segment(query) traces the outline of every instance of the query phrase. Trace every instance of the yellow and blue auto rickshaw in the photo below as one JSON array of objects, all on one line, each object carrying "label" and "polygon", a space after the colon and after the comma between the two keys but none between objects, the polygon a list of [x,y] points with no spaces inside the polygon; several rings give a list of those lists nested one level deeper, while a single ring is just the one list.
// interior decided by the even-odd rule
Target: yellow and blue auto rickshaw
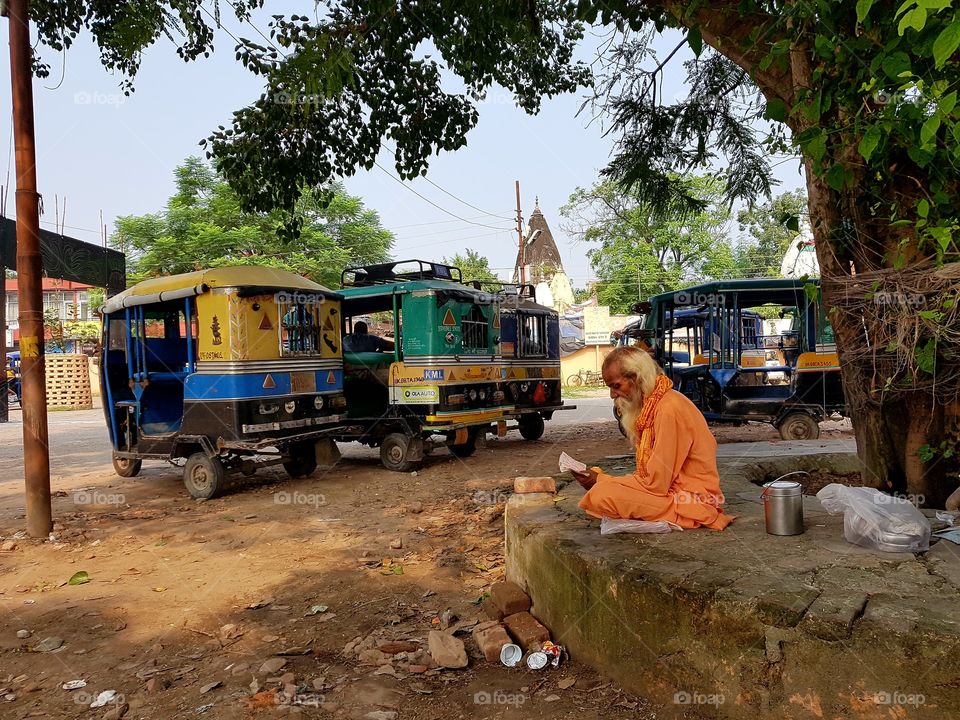
[{"label": "yellow and blue auto rickshaw", "polygon": [[129,478],[139,473],[143,459],[184,460],[184,483],[193,498],[209,498],[221,493],[231,472],[252,475],[258,467],[280,463],[293,478],[312,473],[320,460],[336,452],[329,434],[345,418],[339,294],[293,273],[267,267],[241,266],[219,268],[147,280],[109,299],[103,307],[103,337],[100,376],[105,415],[113,448],[113,463],[118,474]]},{"label": "yellow and blue auto rickshaw", "polygon": [[[357,441],[380,449],[380,460],[387,469],[404,472],[415,468],[433,447],[446,445],[455,456],[468,457],[493,425],[500,434],[506,432],[506,414],[511,408],[501,387],[503,376],[499,353],[500,319],[497,296],[462,284],[459,268],[414,259],[346,269],[342,276],[345,382],[349,425],[336,435],[338,440]],[[392,341],[369,332],[368,319],[382,317]]]}]

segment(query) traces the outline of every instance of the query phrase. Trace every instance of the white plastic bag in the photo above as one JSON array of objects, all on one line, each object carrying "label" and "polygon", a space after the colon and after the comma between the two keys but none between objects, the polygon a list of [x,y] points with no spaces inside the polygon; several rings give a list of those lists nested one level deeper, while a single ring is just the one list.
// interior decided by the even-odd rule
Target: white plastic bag
[{"label": "white plastic bag", "polygon": [[609,535],[621,533],[632,533],[636,534],[653,533],[667,533],[673,530],[681,531],[683,529],[678,525],[665,521],[648,521],[625,519],[602,518],[600,530],[601,535]]},{"label": "white plastic bag", "polygon": [[913,504],[904,499],[885,494],[874,488],[849,487],[834,483],[824,487],[817,494],[825,510],[832,515],[844,514],[844,537],[850,543],[886,552],[922,552],[928,550],[931,528],[929,521]]}]

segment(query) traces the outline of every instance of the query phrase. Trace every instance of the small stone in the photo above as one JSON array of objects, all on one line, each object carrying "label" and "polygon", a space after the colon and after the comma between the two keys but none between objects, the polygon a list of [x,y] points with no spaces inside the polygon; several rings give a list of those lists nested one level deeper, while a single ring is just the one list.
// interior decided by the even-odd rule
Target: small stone
[{"label": "small stone", "polygon": [[417,501],[410,503],[407,507],[407,511],[412,514],[419,514],[423,512],[424,506],[422,502]]},{"label": "small stone", "polygon": [[205,694],[221,686],[222,682],[218,680],[207,684],[201,687],[200,694]]},{"label": "small stone", "polygon": [[529,596],[515,583],[507,581],[503,581],[494,584],[490,591],[490,598],[497,607],[504,617],[518,613],[529,611],[531,604]]},{"label": "small stone", "polygon": [[395,676],[396,672],[395,668],[390,664],[381,665],[373,674],[376,675],[388,675]]},{"label": "small stone", "polygon": [[280,684],[286,685],[294,683],[296,677],[294,673],[289,672],[284,674],[280,678]]},{"label": "small stone", "polygon": [[430,631],[428,637],[428,643],[430,654],[435,662],[442,667],[455,669],[464,668],[469,664],[463,642],[447,633],[438,631]]},{"label": "small stone", "polygon": [[363,716],[367,720],[394,720],[398,717],[398,713],[395,711],[390,711],[378,710],[376,711],[372,711]]},{"label": "small stone", "polygon": [[271,643],[275,642],[279,640],[279,636],[273,635],[263,635],[261,641],[267,643]]},{"label": "small stone", "polygon": [[412,674],[422,674],[428,671],[428,667],[425,665],[420,665],[410,664],[407,669]]},{"label": "small stone", "polygon": [[236,676],[246,674],[250,666],[246,663],[239,663],[231,668],[231,675]]},{"label": "small stone", "polygon": [[326,685],[324,677],[318,677],[313,679],[311,684],[314,690],[318,691],[322,691]]},{"label": "small stone", "polygon": [[288,698],[292,698],[296,696],[297,692],[297,688],[296,684],[292,683],[284,684],[284,693]]},{"label": "small stone", "polygon": [[20,639],[26,639],[32,636],[31,631],[25,629],[17,630],[16,636]]},{"label": "small stone", "polygon": [[390,543],[390,549],[400,549],[403,547],[402,538],[394,538]]},{"label": "small stone", "polygon": [[0,544],[0,551],[5,552],[9,552],[14,551],[17,547],[17,543],[11,540],[8,540]]},{"label": "small stone", "polygon": [[544,699],[545,702],[553,702],[557,701],[561,699],[559,695],[553,694],[546,696]]},{"label": "small stone", "polygon": [[126,703],[122,703],[109,710],[102,716],[102,720],[119,720],[125,716],[129,709],[129,705]]},{"label": "small stone", "polygon": [[275,673],[287,665],[287,659],[280,657],[274,657],[264,662],[259,669],[259,674],[271,674]]},{"label": "small stone", "polygon": [[33,647],[33,652],[50,652],[63,646],[64,640],[61,638],[53,636],[42,639],[38,644]]}]

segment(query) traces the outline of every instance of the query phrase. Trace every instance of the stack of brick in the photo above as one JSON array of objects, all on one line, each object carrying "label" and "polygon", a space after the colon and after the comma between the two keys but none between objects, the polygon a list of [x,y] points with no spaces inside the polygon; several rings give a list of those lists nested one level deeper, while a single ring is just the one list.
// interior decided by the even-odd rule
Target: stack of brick
[{"label": "stack of brick", "polygon": [[491,620],[480,624],[473,630],[473,637],[487,661],[499,661],[502,645],[514,642],[526,652],[539,650],[544,642],[550,640],[550,632],[530,614],[531,600],[517,584],[510,582],[499,582],[492,587],[490,597],[484,601],[483,608]]}]

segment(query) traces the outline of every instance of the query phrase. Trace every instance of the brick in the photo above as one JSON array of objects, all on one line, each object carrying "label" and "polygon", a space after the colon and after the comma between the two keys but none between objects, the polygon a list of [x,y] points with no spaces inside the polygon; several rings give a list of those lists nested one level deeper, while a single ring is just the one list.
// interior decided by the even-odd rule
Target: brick
[{"label": "brick", "polygon": [[497,607],[504,617],[523,612],[529,611],[531,604],[530,598],[516,583],[506,581],[496,583],[492,586],[490,598]]},{"label": "brick", "polygon": [[504,618],[504,623],[510,635],[519,646],[526,652],[540,649],[543,643],[550,639],[549,631],[528,612],[521,612]]},{"label": "brick", "polygon": [[492,598],[488,598],[481,603],[481,607],[487,616],[493,620],[498,621],[502,620],[504,618],[504,614],[500,610],[498,606],[493,602]]},{"label": "brick", "polygon": [[498,623],[493,624],[493,625],[474,630],[473,637],[481,651],[487,661],[494,662],[499,660],[501,648],[512,641],[503,626]]},{"label": "brick", "polygon": [[519,494],[532,493],[556,493],[556,485],[555,480],[551,477],[518,477],[514,479],[514,492]]}]

